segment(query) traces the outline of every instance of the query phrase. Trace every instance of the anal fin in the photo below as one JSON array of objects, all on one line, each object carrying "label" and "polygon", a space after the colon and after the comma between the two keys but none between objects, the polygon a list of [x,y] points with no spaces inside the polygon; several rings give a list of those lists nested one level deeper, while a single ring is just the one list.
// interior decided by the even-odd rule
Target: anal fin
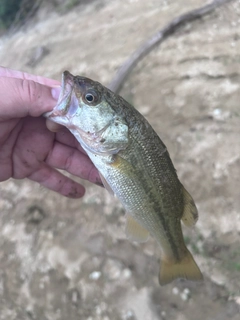
[{"label": "anal fin", "polygon": [[126,230],[126,234],[127,238],[133,241],[141,242],[145,242],[148,240],[149,236],[149,232],[144,228],[135,220],[128,214],[127,215]]}]

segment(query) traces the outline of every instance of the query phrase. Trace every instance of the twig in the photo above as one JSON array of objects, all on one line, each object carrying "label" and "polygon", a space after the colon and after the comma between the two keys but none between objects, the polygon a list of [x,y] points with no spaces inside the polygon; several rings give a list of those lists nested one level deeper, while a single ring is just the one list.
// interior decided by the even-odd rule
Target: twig
[{"label": "twig", "polygon": [[171,35],[175,33],[180,27],[191,21],[201,18],[205,15],[213,11],[218,7],[224,4],[228,3],[233,0],[215,0],[209,4],[194,10],[190,11],[175,18],[162,29],[155,34],[135,51],[123,64],[116,73],[112,80],[108,86],[109,89],[118,94],[124,82],[138,62],[142,59],[154,48],[165,40]]}]

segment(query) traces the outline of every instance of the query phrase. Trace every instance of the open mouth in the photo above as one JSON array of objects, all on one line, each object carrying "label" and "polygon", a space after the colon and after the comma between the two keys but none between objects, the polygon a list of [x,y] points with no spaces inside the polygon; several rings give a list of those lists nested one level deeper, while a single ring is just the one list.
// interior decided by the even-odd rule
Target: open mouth
[{"label": "open mouth", "polygon": [[65,125],[69,121],[71,121],[71,119],[75,114],[79,105],[78,101],[76,97],[73,89],[74,85],[74,76],[70,73],[68,71],[64,71],[62,75],[62,81],[61,85],[62,89],[57,103],[53,110],[50,112],[44,114],[44,116],[57,123]]},{"label": "open mouth", "polygon": [[65,71],[62,76],[62,81],[61,86],[62,88],[57,104],[53,110],[48,116],[50,118],[58,116],[65,116],[68,112],[71,105],[71,99],[72,95],[73,87],[74,82],[73,77],[68,71]]}]

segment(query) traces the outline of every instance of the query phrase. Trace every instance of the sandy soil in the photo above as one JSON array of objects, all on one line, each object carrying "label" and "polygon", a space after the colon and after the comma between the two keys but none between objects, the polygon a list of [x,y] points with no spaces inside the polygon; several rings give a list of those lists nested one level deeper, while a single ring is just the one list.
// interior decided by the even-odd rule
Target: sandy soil
[{"label": "sandy soil", "polygon": [[[106,320],[153,320],[158,319],[193,320],[238,320],[240,313],[240,147],[238,136],[240,132],[240,111],[239,107],[240,91],[240,3],[236,0],[203,19],[188,25],[145,58],[136,68],[126,83],[121,94],[145,115],[167,145],[180,179],[193,196],[199,209],[200,218],[194,230],[184,230],[186,241],[204,274],[205,281],[200,284],[183,281],[177,281],[165,287],[159,287],[157,280],[159,264],[159,254],[157,246],[153,239],[142,245],[129,242],[124,235],[124,212],[119,202],[102,189],[84,182],[87,188],[86,196],[80,200],[70,200],[48,191],[29,181],[6,181],[0,185],[0,320],[24,319],[59,320],[71,319]],[[36,24],[9,37],[0,39],[0,57],[1,65],[59,79],[65,69],[75,74],[86,75],[107,85],[118,67],[138,45],[177,15],[200,5],[204,1],[138,0],[99,0],[75,7],[73,11],[63,15],[42,11]]]}]

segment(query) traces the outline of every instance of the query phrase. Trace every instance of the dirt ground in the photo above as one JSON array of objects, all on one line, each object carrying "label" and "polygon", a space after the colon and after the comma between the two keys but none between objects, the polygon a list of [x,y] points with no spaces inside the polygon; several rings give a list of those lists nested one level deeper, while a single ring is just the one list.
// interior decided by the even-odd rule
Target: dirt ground
[{"label": "dirt ground", "polygon": [[[195,200],[200,214],[199,221],[193,230],[184,229],[185,239],[204,275],[205,281],[201,284],[178,280],[164,287],[158,286],[159,253],[156,243],[151,239],[145,244],[130,243],[124,235],[125,218],[122,206],[103,189],[83,182],[87,189],[85,197],[79,200],[69,200],[26,180],[22,181],[11,180],[0,183],[0,320],[26,319],[47,320],[85,319],[90,320],[149,320],[162,319],[185,320],[236,320],[240,317],[240,139],[240,2],[236,0],[198,21],[189,24],[146,57],[136,68],[126,83],[121,94],[145,115],[167,146],[180,178]],[[141,43],[177,15],[201,5],[207,1],[172,0],[96,0],[74,8],[70,13],[60,15],[45,9],[39,13],[38,22],[15,34],[0,39],[0,57],[1,65],[61,80],[61,72],[67,69],[74,74],[86,75],[107,85],[118,67]]]}]

